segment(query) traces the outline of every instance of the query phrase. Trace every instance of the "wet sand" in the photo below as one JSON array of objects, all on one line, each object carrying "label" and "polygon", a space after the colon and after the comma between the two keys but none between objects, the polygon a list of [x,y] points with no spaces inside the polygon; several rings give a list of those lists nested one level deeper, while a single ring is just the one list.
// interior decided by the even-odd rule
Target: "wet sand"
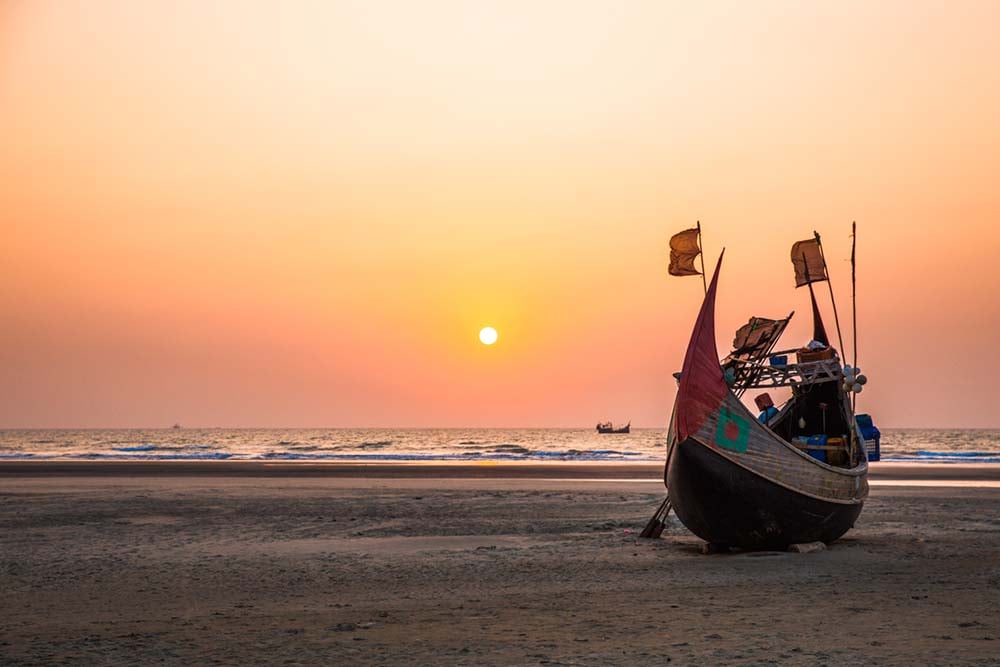
[{"label": "wet sand", "polygon": [[[341,461],[257,461],[245,460],[227,461],[165,460],[161,461],[107,460],[56,461],[0,460],[0,478],[31,476],[143,476],[283,477],[440,478],[598,478],[663,480],[663,462],[564,462],[496,461],[464,462],[460,461],[403,462]],[[872,464],[869,477],[874,480],[987,480],[1000,481],[1000,466],[992,464],[951,464],[879,462]]]},{"label": "wet sand", "polygon": [[87,463],[3,462],[0,468],[0,659],[3,664],[427,664],[998,665],[1000,652],[1000,472],[988,466],[875,466],[872,482],[961,480],[964,487],[876,486],[855,529],[825,552],[806,554],[774,552],[702,556],[699,542],[672,518],[661,540],[635,538],[661,497],[660,465],[397,465],[197,463]]}]

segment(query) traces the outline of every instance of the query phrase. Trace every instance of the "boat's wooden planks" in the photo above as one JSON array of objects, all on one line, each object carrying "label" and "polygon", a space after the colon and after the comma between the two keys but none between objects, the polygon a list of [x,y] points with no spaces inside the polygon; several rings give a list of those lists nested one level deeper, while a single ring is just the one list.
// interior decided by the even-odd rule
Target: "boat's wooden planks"
[{"label": "boat's wooden planks", "polygon": [[[852,469],[840,468],[822,464],[785,441],[763,426],[736,397],[729,394],[720,409],[711,413],[692,438],[707,447],[711,448],[745,469],[787,488],[812,497],[833,502],[854,503],[863,501],[868,496],[867,461]],[[727,439],[726,432],[745,428],[745,443],[742,433],[735,433],[735,438]]]}]

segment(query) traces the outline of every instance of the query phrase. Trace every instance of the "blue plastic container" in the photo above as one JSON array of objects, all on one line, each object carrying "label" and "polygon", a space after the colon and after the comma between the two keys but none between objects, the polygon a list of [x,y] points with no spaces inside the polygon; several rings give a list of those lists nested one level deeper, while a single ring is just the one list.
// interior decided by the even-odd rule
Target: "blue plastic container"
[{"label": "blue plastic container", "polygon": [[787,355],[775,355],[770,357],[770,366],[786,366],[788,361]]},{"label": "blue plastic container", "polygon": [[867,414],[858,414],[855,418],[864,440],[868,461],[880,461],[880,432],[874,424],[871,416]]},{"label": "blue plastic container", "polygon": [[880,436],[877,436],[873,439],[869,440],[865,440],[865,445],[868,461],[873,462],[880,461]]},{"label": "blue plastic container", "polygon": [[808,447],[806,451],[811,457],[823,463],[827,463],[826,449],[815,448],[813,447]]},{"label": "blue plastic container", "polygon": [[825,447],[827,443],[827,436],[823,434],[809,436],[806,448],[807,453],[815,459],[821,462],[827,463],[827,453]]}]

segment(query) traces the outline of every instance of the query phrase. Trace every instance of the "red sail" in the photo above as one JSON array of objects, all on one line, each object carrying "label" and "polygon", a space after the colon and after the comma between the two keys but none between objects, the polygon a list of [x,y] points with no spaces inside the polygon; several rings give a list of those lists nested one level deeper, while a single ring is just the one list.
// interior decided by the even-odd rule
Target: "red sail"
[{"label": "red sail", "polygon": [[676,425],[678,442],[682,441],[699,430],[709,415],[718,409],[729,390],[725,382],[719,361],[715,337],[714,311],[717,285],[722,259],[721,254],[700,311],[685,356],[676,403]]}]

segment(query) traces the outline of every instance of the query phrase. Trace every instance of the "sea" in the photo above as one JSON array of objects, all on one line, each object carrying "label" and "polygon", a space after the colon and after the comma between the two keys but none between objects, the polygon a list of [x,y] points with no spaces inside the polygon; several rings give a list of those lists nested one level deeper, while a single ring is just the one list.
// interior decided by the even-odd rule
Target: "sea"
[{"label": "sea", "polygon": [[[665,429],[634,429],[628,434],[600,435],[590,429],[222,429],[172,428],[168,429],[50,430],[0,430],[0,460],[224,460],[277,461],[594,461],[657,462],[665,458]],[[883,461],[954,463],[1000,463],[1000,430],[922,429],[884,429],[881,436],[881,452]]]}]

